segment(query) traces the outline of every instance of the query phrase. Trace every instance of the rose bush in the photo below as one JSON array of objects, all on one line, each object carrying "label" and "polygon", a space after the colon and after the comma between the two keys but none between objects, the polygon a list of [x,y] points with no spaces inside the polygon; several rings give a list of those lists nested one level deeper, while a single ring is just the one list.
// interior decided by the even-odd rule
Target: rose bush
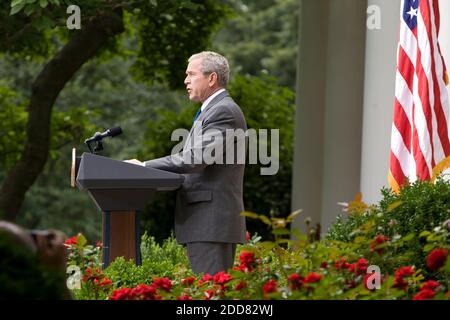
[{"label": "rose bush", "polygon": [[[146,235],[142,240],[143,261],[141,266],[135,266],[133,262],[118,258],[105,270],[95,269],[95,274],[84,269],[81,293],[75,296],[81,299],[109,299],[113,300],[170,299],[188,300],[193,299],[408,299],[448,299],[450,264],[447,252],[450,246],[449,213],[440,215],[431,223],[424,224],[421,230],[413,220],[410,227],[399,228],[397,224],[386,222],[384,214],[380,215],[380,207],[366,205],[359,200],[345,206],[349,216],[347,222],[339,221],[340,226],[334,228],[327,238],[318,241],[314,231],[307,235],[296,234],[295,240],[291,239],[291,233],[287,227],[297,213],[285,219],[273,218],[246,212],[246,217],[263,220],[271,229],[276,241],[263,241],[255,234],[246,245],[239,246],[233,269],[213,275],[208,274],[195,276],[191,272],[185,250],[171,237],[161,247]],[[395,216],[394,211],[405,213],[401,206],[410,207],[408,197],[392,205],[386,213],[391,221]],[[420,188],[416,184],[406,188],[408,193],[412,187],[417,193],[434,188],[443,188],[441,180],[439,185],[430,185]],[[338,238],[339,228],[347,230],[348,238]],[[410,216],[409,220],[420,219],[416,216]],[[415,204],[422,194],[414,199]],[[407,218],[397,217],[398,221]]]}]

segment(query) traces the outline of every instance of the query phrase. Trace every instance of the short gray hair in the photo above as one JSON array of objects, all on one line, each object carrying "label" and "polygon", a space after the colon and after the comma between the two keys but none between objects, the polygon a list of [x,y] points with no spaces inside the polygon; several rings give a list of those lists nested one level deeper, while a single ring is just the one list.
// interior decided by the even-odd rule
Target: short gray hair
[{"label": "short gray hair", "polygon": [[218,83],[220,87],[226,88],[229,80],[229,72],[230,74],[229,65],[227,59],[221,55],[215,52],[209,51],[204,51],[193,55],[189,58],[188,62],[192,62],[190,61],[201,58],[202,60],[201,66],[201,70],[204,75],[208,75],[212,73],[212,72],[216,72],[218,79]]}]

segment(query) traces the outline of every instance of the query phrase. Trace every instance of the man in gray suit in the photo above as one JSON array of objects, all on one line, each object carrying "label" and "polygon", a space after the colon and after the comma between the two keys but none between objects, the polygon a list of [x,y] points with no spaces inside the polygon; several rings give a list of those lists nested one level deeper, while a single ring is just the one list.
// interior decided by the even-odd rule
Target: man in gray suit
[{"label": "man in gray suit", "polygon": [[[153,168],[183,174],[186,178],[177,193],[175,220],[175,232],[178,243],[186,244],[191,267],[194,273],[208,273],[212,275],[232,267],[237,244],[245,242],[245,218],[239,215],[244,210],[243,201],[243,182],[245,162],[245,150],[243,160],[236,157],[246,140],[231,138],[225,134],[231,131],[245,132],[247,128],[244,116],[240,108],[227,93],[226,88],[229,78],[229,65],[224,57],[214,52],[201,52],[190,57],[184,81],[190,100],[203,103],[194,118],[195,120],[181,152],[168,156],[143,162],[134,159],[129,161]],[[204,160],[205,150],[216,150],[213,163]],[[230,151],[234,152],[232,162],[224,161]]]}]

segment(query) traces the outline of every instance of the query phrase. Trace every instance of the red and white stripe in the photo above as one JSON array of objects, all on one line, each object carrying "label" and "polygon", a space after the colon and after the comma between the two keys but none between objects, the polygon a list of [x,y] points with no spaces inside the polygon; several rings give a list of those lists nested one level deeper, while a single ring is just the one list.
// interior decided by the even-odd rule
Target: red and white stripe
[{"label": "red and white stripe", "polygon": [[439,173],[450,165],[450,153],[449,122],[450,108],[446,86],[446,67],[438,44],[439,24],[440,19],[439,14],[438,0],[420,0],[416,27],[411,30],[403,18],[404,0],[402,0],[401,11],[401,20],[397,60],[394,112],[394,117],[392,126],[390,160],[389,182],[393,190],[397,191],[408,181],[413,182],[418,179],[425,180],[434,180]]}]

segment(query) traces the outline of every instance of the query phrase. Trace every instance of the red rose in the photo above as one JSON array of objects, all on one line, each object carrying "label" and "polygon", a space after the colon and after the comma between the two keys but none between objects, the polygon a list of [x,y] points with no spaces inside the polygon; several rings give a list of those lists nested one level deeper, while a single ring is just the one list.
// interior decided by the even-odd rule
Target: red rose
[{"label": "red rose", "polygon": [[97,240],[96,243],[96,247],[101,248],[103,247],[103,243],[99,240]]},{"label": "red rose", "polygon": [[242,272],[252,272],[253,268],[249,265],[247,265],[243,263],[241,263],[238,269],[239,270]]},{"label": "red rose", "polygon": [[100,279],[102,280],[96,279],[95,278],[94,283],[100,287],[103,287],[108,286],[112,284],[112,281],[109,279],[105,277],[106,278]]},{"label": "red rose", "polygon": [[102,272],[99,268],[92,269],[90,268],[86,268],[83,274],[82,281],[93,281],[98,280],[104,276]]},{"label": "red rose", "polygon": [[377,235],[372,241],[370,244],[370,247],[372,252],[375,251],[379,254],[381,254],[384,250],[384,248],[379,248],[377,249],[378,246],[390,240],[389,239],[389,238],[383,235]]},{"label": "red rose", "polygon": [[238,291],[239,291],[244,288],[247,287],[247,283],[243,280],[242,280],[236,285],[235,290]]},{"label": "red rose", "polygon": [[368,261],[366,259],[362,258],[361,258],[357,261],[356,265],[356,269],[358,272],[358,274],[362,274],[366,273],[368,265]]},{"label": "red rose", "polygon": [[325,261],[321,263],[320,268],[325,269],[328,267],[328,263]]},{"label": "red rose", "polygon": [[277,281],[272,279],[270,280],[268,280],[263,286],[263,292],[266,294],[274,292],[278,291],[277,290]]},{"label": "red rose", "polygon": [[239,268],[242,272],[250,272],[253,270],[253,266],[255,262],[255,256],[253,252],[246,251],[242,251],[240,257],[240,263],[241,261]]},{"label": "red rose", "polygon": [[177,300],[193,300],[193,298],[191,296],[187,295],[183,295],[178,297],[177,296]]},{"label": "red rose", "polygon": [[213,276],[212,276],[208,273],[207,273],[202,277],[203,278],[199,280],[199,283],[200,285],[204,283],[204,282],[208,282],[212,280],[213,280]]},{"label": "red rose", "polygon": [[205,295],[205,300],[210,300],[214,295],[214,291],[212,290],[208,290],[204,293]]},{"label": "red rose", "polygon": [[242,251],[240,257],[240,262],[246,264],[246,265],[250,265],[254,263],[255,259],[254,259],[255,257],[253,252],[246,251]]},{"label": "red rose", "polygon": [[142,284],[137,286],[133,289],[132,290],[131,294],[133,295],[135,299],[140,300],[161,300],[160,296],[156,294],[156,287],[153,285],[148,285]]},{"label": "red rose", "polygon": [[348,269],[350,265],[347,263],[345,258],[341,258],[341,259],[336,261],[335,264],[335,266],[336,270],[343,269]]},{"label": "red rose", "polygon": [[423,289],[425,290],[422,290],[417,294],[413,297],[413,300],[429,300],[434,298],[435,294],[436,293],[432,290],[428,289]]},{"label": "red rose", "polygon": [[292,274],[288,277],[288,282],[291,289],[292,290],[296,290],[301,288],[303,284],[303,277],[296,273]]},{"label": "red rose", "polygon": [[132,289],[128,288],[121,288],[123,289],[114,290],[111,297],[108,299],[113,300],[133,300],[133,298]]},{"label": "red rose", "polygon": [[394,278],[394,283],[393,287],[396,287],[402,289],[406,289],[408,285],[408,283],[404,281],[404,277],[408,277],[414,274],[414,270],[413,267],[409,266],[403,266],[398,269],[395,273]]},{"label": "red rose", "polygon": [[76,245],[77,243],[78,235],[77,235],[75,236],[74,236],[66,240],[65,239],[64,245],[68,247],[70,247],[72,245]]},{"label": "red rose", "polygon": [[428,268],[432,271],[435,271],[439,269],[443,266],[444,266],[447,259],[448,254],[448,250],[444,249],[433,249],[428,256],[427,260],[427,264]]},{"label": "red rose", "polygon": [[317,274],[313,272],[312,272],[306,276],[304,280],[305,283],[315,283],[320,281],[321,279],[321,275]]},{"label": "red rose", "polygon": [[351,263],[350,265],[349,263],[349,268],[348,268],[350,273],[355,273],[356,264],[355,263]]},{"label": "red rose", "polygon": [[433,291],[438,287],[440,286],[440,283],[433,280],[429,280],[422,285],[421,290],[427,289],[429,290],[433,290]]},{"label": "red rose", "polygon": [[153,285],[157,288],[159,288],[167,292],[170,292],[172,287],[172,283],[170,279],[166,278],[155,278],[153,282]]},{"label": "red rose", "polygon": [[356,285],[356,284],[355,280],[352,280],[348,282],[347,280],[347,282],[348,288],[351,289],[355,287]]},{"label": "red rose", "polygon": [[195,277],[194,276],[190,276],[192,277],[185,278],[181,280],[181,283],[184,285],[188,286],[192,285],[195,280]]},{"label": "red rose", "polygon": [[223,285],[233,279],[232,278],[228,273],[227,273],[223,271],[219,271],[213,278],[213,281],[217,284]]}]

